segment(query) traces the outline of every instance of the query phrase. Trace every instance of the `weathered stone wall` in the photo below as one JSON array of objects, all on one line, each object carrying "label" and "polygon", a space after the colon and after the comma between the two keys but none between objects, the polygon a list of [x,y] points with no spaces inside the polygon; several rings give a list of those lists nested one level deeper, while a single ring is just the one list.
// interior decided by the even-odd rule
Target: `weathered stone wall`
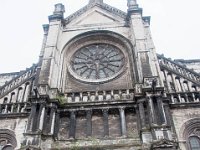
[{"label": "weathered stone wall", "polygon": [[14,72],[12,73],[6,73],[0,74],[0,87],[4,85],[5,83],[10,81],[11,80],[15,77],[19,75],[19,72]]},{"label": "weathered stone wall", "polygon": [[199,108],[185,108],[181,109],[171,109],[172,116],[174,123],[175,128],[177,136],[178,136],[178,139],[180,143],[181,150],[186,150],[185,144],[186,146],[186,141],[184,141],[188,139],[184,139],[183,135],[184,127],[184,123],[185,123],[190,120],[194,118],[200,118],[200,113]]},{"label": "weathered stone wall", "polygon": [[[108,136],[111,138],[121,137],[122,135],[121,131],[120,116],[118,111],[110,111],[108,117]],[[94,138],[104,138],[104,124],[103,115],[100,109],[99,111],[97,111],[93,112],[91,122],[92,120],[92,135],[90,135]],[[133,138],[137,138],[139,137],[138,132],[137,117],[135,113],[131,110],[126,110],[126,114],[125,117],[126,123],[127,137]],[[86,114],[84,113],[77,113],[76,116],[76,129],[75,138],[78,139],[82,139],[86,138],[87,126]],[[67,116],[62,116],[60,120],[60,124],[58,138],[60,140],[69,140],[70,120],[69,115],[65,115]]]},{"label": "weathered stone wall", "polygon": [[19,119],[12,119],[14,118],[8,119],[3,118],[1,119],[0,120],[0,129],[8,129],[12,131],[14,131],[15,135],[16,135],[17,145],[16,149],[20,148],[21,144],[21,143],[24,139],[24,135],[23,134],[25,130],[27,123],[28,119],[27,118]]}]

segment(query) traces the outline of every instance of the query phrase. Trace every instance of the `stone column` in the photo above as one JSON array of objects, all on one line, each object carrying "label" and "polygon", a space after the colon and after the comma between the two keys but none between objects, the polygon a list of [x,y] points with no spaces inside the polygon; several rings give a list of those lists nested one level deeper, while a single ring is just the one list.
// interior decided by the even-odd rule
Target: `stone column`
[{"label": "stone column", "polygon": [[20,88],[18,88],[17,91],[16,98],[16,102],[18,102],[19,92],[20,92]]},{"label": "stone column", "polygon": [[106,99],[106,91],[103,91],[103,101],[107,100]]},{"label": "stone column", "polygon": [[185,91],[183,87],[183,83],[181,78],[179,78],[179,82],[181,89],[182,92],[186,92]]},{"label": "stone column", "polygon": [[16,104],[12,104],[11,107],[11,113],[13,113],[14,109],[14,105]]},{"label": "stone column", "polygon": [[80,100],[82,103],[83,99],[83,93],[80,93]]},{"label": "stone column", "polygon": [[21,102],[24,102],[24,99],[27,88],[28,84],[25,84],[24,89],[22,96]]},{"label": "stone column", "polygon": [[151,97],[148,97],[149,113],[149,118],[150,116],[149,120],[150,118],[150,123],[152,124],[156,124],[155,112],[154,107],[153,101]]},{"label": "stone column", "polygon": [[157,97],[157,101],[158,109],[160,114],[160,118],[161,124],[166,124],[166,117],[163,105],[162,98],[161,97]]},{"label": "stone column", "polygon": [[75,93],[72,93],[72,102],[75,102]]},{"label": "stone column", "polygon": [[86,113],[86,121],[87,119],[86,128],[86,137],[91,137],[92,135],[92,110],[87,110]]},{"label": "stone column", "polygon": [[109,135],[109,129],[108,116],[108,109],[104,109],[102,110],[103,114],[103,118],[104,130],[104,137],[108,137]]},{"label": "stone column", "polygon": [[163,106],[165,111],[166,117],[166,124],[169,126],[173,125],[172,124],[172,119],[170,111],[169,104],[164,103]]},{"label": "stone column", "polygon": [[49,124],[50,128],[49,126],[50,132],[50,133],[52,136],[54,132],[55,118],[55,110],[56,110],[55,106],[52,106],[50,114],[50,120]]},{"label": "stone column", "polygon": [[41,107],[41,114],[39,122],[39,130],[42,131],[43,129],[44,120],[45,114],[45,107],[43,103],[40,107]]},{"label": "stone column", "polygon": [[187,93],[183,94],[185,95],[185,102],[189,102],[188,94]]},{"label": "stone column", "polygon": [[75,111],[71,111],[70,114],[70,125],[69,134],[69,138],[75,138],[76,126],[76,118]]},{"label": "stone column", "polygon": [[34,119],[36,112],[36,108],[37,104],[35,103],[30,104],[32,105],[31,108],[31,112],[28,120],[27,131],[32,131],[34,120]]},{"label": "stone column", "polygon": [[8,113],[8,104],[5,104],[5,107],[4,114],[7,113]]},{"label": "stone column", "polygon": [[134,105],[134,108],[136,112],[137,120],[137,124],[139,128],[140,131],[142,128],[140,116],[139,109],[139,105]]},{"label": "stone column", "polygon": [[146,127],[145,116],[144,106],[143,103],[145,102],[141,101],[143,102],[139,102],[138,106],[139,104],[139,114],[141,122],[141,127],[142,129]]},{"label": "stone column", "polygon": [[111,90],[111,100],[115,99],[114,98],[114,92],[115,91]]},{"label": "stone column", "polygon": [[87,101],[91,101],[90,96],[91,98],[91,96],[90,92],[86,92],[88,93],[88,97],[87,95],[88,99]]},{"label": "stone column", "polygon": [[171,74],[172,81],[174,85],[175,91],[176,93],[178,90],[177,83],[176,82],[175,75],[173,74]]},{"label": "stone column", "polygon": [[17,113],[20,113],[20,106],[22,105],[18,104],[17,105]]},{"label": "stone column", "polygon": [[95,95],[95,101],[98,101],[99,100],[98,93],[96,90]]},{"label": "stone column", "polygon": [[[40,132],[43,128],[44,118],[44,113],[43,108],[44,110],[44,105],[42,102],[40,105],[38,116],[36,116],[34,117],[38,119],[34,121],[37,121],[37,125],[36,130],[40,130]],[[42,119],[43,119],[43,120],[42,121]]]},{"label": "stone column", "polygon": [[124,109],[126,108],[122,107],[120,109],[119,107],[120,116],[121,128],[121,132],[122,136],[126,136],[126,124],[125,113]]},{"label": "stone column", "polygon": [[60,121],[60,114],[61,113],[57,112],[55,114],[55,121],[54,132],[54,136],[57,140],[59,131]]},{"label": "stone column", "polygon": [[168,74],[166,70],[163,71],[166,83],[167,84],[167,88],[168,92],[171,92],[171,87],[168,81]]}]

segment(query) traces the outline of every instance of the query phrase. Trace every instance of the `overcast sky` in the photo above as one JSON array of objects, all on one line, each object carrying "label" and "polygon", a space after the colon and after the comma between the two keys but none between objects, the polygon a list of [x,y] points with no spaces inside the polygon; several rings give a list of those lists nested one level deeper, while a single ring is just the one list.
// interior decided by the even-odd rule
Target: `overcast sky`
[{"label": "overcast sky", "polygon": [[[32,64],[37,62],[41,47],[43,34],[42,24],[48,23],[48,16],[51,15],[54,9],[54,4],[62,2],[65,6],[66,12],[65,17],[69,15],[87,4],[89,0],[0,0],[0,47],[0,73],[19,71],[31,66]],[[200,0],[138,0],[139,6],[143,8],[143,12],[144,16],[151,16],[151,30],[155,46],[158,53],[174,59],[200,59],[200,21],[199,17],[200,11],[199,7],[200,5]],[[127,9],[126,4],[126,0],[104,0],[104,2],[120,9],[126,12]]]}]

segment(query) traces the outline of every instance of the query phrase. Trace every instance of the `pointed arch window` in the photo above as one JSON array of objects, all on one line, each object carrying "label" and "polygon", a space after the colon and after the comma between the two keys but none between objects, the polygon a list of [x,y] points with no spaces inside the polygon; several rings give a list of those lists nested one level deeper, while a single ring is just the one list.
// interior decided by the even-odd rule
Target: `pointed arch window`
[{"label": "pointed arch window", "polygon": [[200,140],[197,136],[193,136],[189,138],[189,142],[190,148],[192,150],[200,150]]}]

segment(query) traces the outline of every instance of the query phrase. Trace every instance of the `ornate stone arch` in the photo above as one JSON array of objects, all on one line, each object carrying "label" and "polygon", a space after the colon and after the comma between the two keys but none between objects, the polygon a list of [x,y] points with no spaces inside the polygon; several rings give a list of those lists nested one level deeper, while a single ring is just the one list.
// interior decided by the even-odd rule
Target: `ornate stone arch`
[{"label": "ornate stone arch", "polygon": [[10,130],[6,129],[0,129],[0,142],[3,144],[1,146],[2,150],[12,149],[10,148],[15,149],[17,146],[17,141],[15,137],[16,137],[14,132]]},{"label": "ornate stone arch", "polygon": [[62,75],[61,79],[64,75],[63,82],[64,83],[65,83],[66,77],[68,70],[66,66],[71,66],[67,63],[75,51],[87,45],[88,45],[96,43],[110,44],[119,48],[125,54],[126,62],[126,63],[130,65],[131,77],[134,81],[137,81],[138,80],[137,73],[137,67],[135,58],[134,47],[133,43],[131,43],[131,41],[122,35],[112,31],[104,30],[100,30],[96,31],[91,31],[80,34],[74,37],[68,42],[67,42],[62,50],[62,54],[61,54],[63,57],[62,62],[61,77]]},{"label": "ornate stone arch", "polygon": [[196,137],[200,138],[200,118],[195,118],[191,119],[184,123],[182,126],[179,134],[180,140],[182,140],[186,141],[185,146],[190,150],[189,142],[189,138],[192,137]]}]

